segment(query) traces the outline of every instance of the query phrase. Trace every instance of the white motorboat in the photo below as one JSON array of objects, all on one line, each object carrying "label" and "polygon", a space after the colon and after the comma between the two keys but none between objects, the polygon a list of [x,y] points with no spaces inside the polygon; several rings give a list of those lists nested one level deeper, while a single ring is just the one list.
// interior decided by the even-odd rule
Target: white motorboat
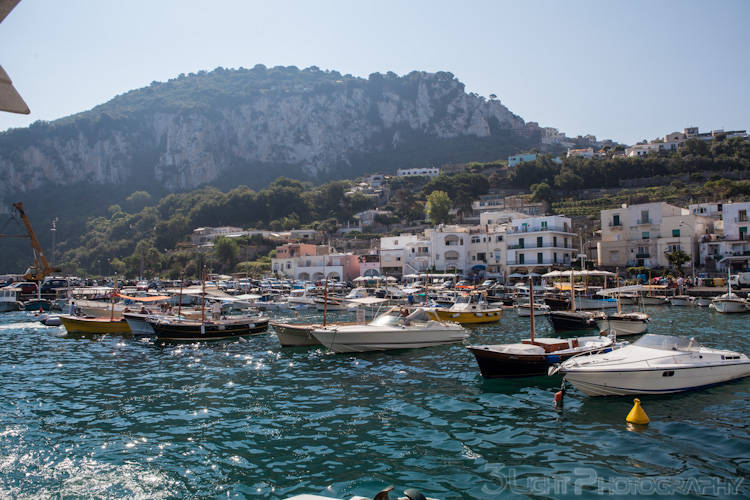
[{"label": "white motorboat", "polygon": [[708,297],[696,296],[695,297],[691,297],[692,304],[698,307],[709,307],[712,303],[712,299]]},{"label": "white motorboat", "polygon": [[711,307],[718,312],[727,314],[736,313],[744,313],[749,311],[750,309],[748,302],[732,292],[728,292],[712,299]]},{"label": "white motorboat", "polygon": [[315,306],[314,298],[313,294],[314,288],[302,288],[300,289],[295,289],[291,290],[287,298],[290,307],[299,307],[314,308]]},{"label": "white motorboat", "polygon": [[737,352],[707,348],[694,339],[674,336],[646,334],[634,343],[612,352],[575,357],[563,362],[558,369],[565,379],[582,392],[590,396],[660,394],[668,394],[694,390],[750,376],[750,359],[745,355]]},{"label": "white motorboat", "polygon": [[[517,314],[520,317],[531,317],[531,309],[530,305],[527,301],[526,303],[519,303],[514,306]],[[543,303],[534,303],[534,315],[542,315],[549,314],[552,308],[548,305]]]},{"label": "white motorboat", "polygon": [[326,347],[337,353],[361,352],[419,348],[462,342],[468,335],[465,329],[457,323],[441,321],[433,310],[418,308],[406,316],[401,315],[398,308],[394,308],[367,324],[344,326],[331,326],[313,329],[312,335]]},{"label": "white motorboat", "polygon": [[640,335],[647,332],[648,328],[648,323],[650,319],[648,314],[644,312],[634,311],[626,311],[613,314],[607,316],[605,320],[601,322],[601,326],[605,326],[609,333],[618,336]]},{"label": "white motorboat", "polygon": [[574,298],[576,310],[601,310],[609,308],[617,308],[617,300],[608,297],[594,296],[589,297],[576,295]]},{"label": "white motorboat", "polygon": [[605,329],[617,336],[622,336],[637,335],[645,333],[648,329],[647,325],[650,319],[649,315],[642,310],[638,311],[622,311],[622,298],[623,292],[630,293],[635,293],[637,298],[638,293],[641,289],[641,285],[632,285],[599,292],[602,295],[617,296],[618,312],[607,315],[606,318],[599,320],[599,327]]},{"label": "white motorboat", "polygon": [[668,297],[666,300],[673,306],[688,306],[692,305],[692,301],[690,296],[684,295],[675,295],[677,296]]}]

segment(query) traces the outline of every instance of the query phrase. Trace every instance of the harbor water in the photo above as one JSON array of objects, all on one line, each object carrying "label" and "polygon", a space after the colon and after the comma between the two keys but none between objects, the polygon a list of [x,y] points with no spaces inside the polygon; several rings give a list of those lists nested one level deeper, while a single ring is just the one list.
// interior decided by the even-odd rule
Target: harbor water
[{"label": "harbor water", "polygon": [[[651,424],[636,428],[625,423],[634,398],[589,398],[569,386],[562,408],[553,406],[562,379],[483,380],[473,357],[462,344],[424,349],[340,356],[319,348],[281,348],[273,332],[233,342],[168,345],[119,336],[71,336],[61,327],[46,327],[35,321],[33,313],[15,312],[0,314],[0,497],[18,499],[130,498],[134,499],[253,498],[282,499],[305,492],[343,499],[356,495],[373,497],[383,486],[396,485],[395,494],[411,487],[437,499],[656,497],[665,498],[750,498],[750,379],[681,395],[640,397]],[[749,315],[722,315],[707,309],[651,307],[649,332],[690,336],[708,345],[750,353]],[[469,344],[506,343],[528,336],[529,320],[508,309],[500,323],[470,328]],[[540,333],[552,336],[545,318],[537,318]],[[297,322],[319,319],[314,313],[300,313]],[[272,313],[280,319],[291,313]]]}]

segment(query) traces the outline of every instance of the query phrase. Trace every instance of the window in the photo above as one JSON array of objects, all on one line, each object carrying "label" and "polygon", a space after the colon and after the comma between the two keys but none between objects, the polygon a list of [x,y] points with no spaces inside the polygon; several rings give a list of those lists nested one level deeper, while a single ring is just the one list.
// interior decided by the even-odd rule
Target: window
[{"label": "window", "polygon": [[520,264],[524,264],[525,258],[523,257],[525,257],[523,253],[520,253],[518,256],[518,263]]},{"label": "window", "polygon": [[539,236],[541,237],[537,237],[537,246],[538,248],[542,248],[543,246],[543,237]]},{"label": "window", "polygon": [[642,232],[642,239],[650,239],[650,232]]},{"label": "window", "polygon": [[482,262],[486,262],[486,254],[484,253],[478,253],[477,256],[477,260],[481,261]]},{"label": "window", "polygon": [[640,223],[642,224],[646,224],[650,223],[649,216],[649,211],[647,210],[643,210],[645,211],[641,211],[641,219]]},{"label": "window", "polygon": [[739,210],[738,213],[738,222],[744,222],[748,221],[747,214],[747,210]]},{"label": "window", "polygon": [[620,215],[618,214],[614,214],[613,216],[613,220],[612,225],[615,226],[621,226],[622,224],[620,220]]},{"label": "window", "polygon": [[480,237],[478,236],[473,236],[471,239],[471,243],[479,243],[480,241]]},{"label": "window", "polygon": [[742,240],[746,240],[747,238],[747,232],[748,228],[745,226],[739,228],[739,239]]},{"label": "window", "polygon": [[539,264],[543,264],[544,262],[543,257],[543,253],[539,252],[538,254],[537,252],[537,263]]},{"label": "window", "polygon": [[518,247],[520,248],[524,248],[524,238],[520,238],[519,241]]},{"label": "window", "polygon": [[542,230],[547,230],[547,221],[541,221],[541,226]]},{"label": "window", "polygon": [[557,236],[554,236],[553,239],[553,247],[557,247]]},{"label": "window", "polygon": [[401,257],[399,256],[397,256],[396,259],[397,262],[400,262],[401,261]]},{"label": "window", "polygon": [[672,236],[675,237],[680,237],[680,229],[673,229],[672,232]]},{"label": "window", "polygon": [[496,242],[500,242],[503,241],[503,236],[496,236]]}]

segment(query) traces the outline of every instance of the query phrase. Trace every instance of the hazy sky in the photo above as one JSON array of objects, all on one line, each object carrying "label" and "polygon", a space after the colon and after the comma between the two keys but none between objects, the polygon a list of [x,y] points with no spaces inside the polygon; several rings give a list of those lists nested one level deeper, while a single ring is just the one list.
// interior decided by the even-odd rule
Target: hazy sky
[{"label": "hazy sky", "polygon": [[449,71],[465,84],[466,90],[486,97],[494,93],[513,112],[526,120],[553,127],[570,136],[590,134],[628,144],[659,137],[692,125],[704,131],[750,129],[750,28],[750,0],[719,0],[537,1],[351,0],[127,0],[23,0],[0,25],[0,62],[31,109],[30,116],[0,113],[0,130],[25,126],[37,120],[49,121],[92,108],[122,93],[179,75],[222,67],[284,66],[317,67],[366,78],[372,72]]}]

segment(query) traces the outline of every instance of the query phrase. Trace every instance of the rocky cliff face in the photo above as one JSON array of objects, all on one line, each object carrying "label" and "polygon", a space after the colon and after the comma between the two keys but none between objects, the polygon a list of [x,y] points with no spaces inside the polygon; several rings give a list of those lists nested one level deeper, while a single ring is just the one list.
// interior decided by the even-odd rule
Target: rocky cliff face
[{"label": "rocky cliff face", "polygon": [[38,124],[27,129],[5,133],[0,146],[0,207],[7,208],[13,201],[6,198],[49,185],[61,186],[79,182],[107,185],[123,183],[134,175],[147,176],[170,191],[188,189],[211,182],[224,172],[242,165],[262,165],[268,168],[294,164],[311,176],[346,162],[353,155],[390,149],[397,151],[413,132],[438,138],[489,137],[494,128],[522,131],[525,122],[500,103],[465,93],[463,85],[449,73],[428,74],[420,72],[407,93],[390,90],[386,87],[373,89],[372,82],[362,81],[358,86],[336,81],[323,92],[308,88],[256,93],[235,105],[175,111],[159,110],[141,112],[138,118],[122,119],[105,114],[64,123]]}]

